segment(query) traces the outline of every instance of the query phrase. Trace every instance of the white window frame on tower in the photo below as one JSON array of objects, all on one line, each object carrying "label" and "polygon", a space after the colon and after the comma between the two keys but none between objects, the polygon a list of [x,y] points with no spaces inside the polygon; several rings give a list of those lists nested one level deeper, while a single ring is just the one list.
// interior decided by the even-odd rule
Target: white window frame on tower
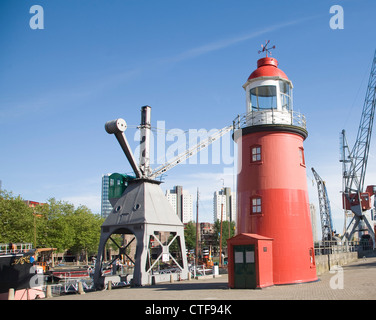
[{"label": "white window frame on tower", "polygon": [[250,153],[251,151],[250,157],[251,163],[260,163],[262,160],[262,149],[261,145],[254,145],[250,147]]},{"label": "white window frame on tower", "polygon": [[262,212],[262,197],[260,196],[255,196],[251,198],[251,214],[261,214]]},{"label": "white window frame on tower", "polygon": [[299,147],[299,151],[300,165],[305,167],[305,162],[304,149],[303,147]]}]

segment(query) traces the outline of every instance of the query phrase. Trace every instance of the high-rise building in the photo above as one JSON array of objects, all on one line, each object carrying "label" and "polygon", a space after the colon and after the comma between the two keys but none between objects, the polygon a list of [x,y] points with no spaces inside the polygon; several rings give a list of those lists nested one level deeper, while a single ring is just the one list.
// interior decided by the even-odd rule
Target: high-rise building
[{"label": "high-rise building", "polygon": [[[217,220],[221,220],[221,212],[223,212],[222,221],[236,221],[236,197],[234,192],[231,192],[231,188],[226,187],[214,192],[213,205],[213,216],[214,222]],[[223,205],[223,211],[222,210],[222,203]]]},{"label": "high-rise building", "polygon": [[181,221],[184,223],[188,223],[188,222],[193,220],[193,198],[191,194],[190,195],[188,190],[183,190],[183,186],[174,186],[173,189],[166,191],[166,197]]},{"label": "high-rise building", "polygon": [[113,209],[110,202],[108,198],[109,192],[109,176],[112,174],[106,174],[102,175],[102,180],[101,199],[101,217],[106,218],[108,215],[112,210]]}]

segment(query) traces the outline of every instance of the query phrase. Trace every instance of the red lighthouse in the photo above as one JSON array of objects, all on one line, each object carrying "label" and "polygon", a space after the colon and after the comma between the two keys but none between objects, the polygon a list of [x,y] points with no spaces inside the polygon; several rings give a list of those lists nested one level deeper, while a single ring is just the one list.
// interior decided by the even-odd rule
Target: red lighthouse
[{"label": "red lighthouse", "polygon": [[234,139],[238,145],[238,164],[239,172],[237,178],[237,234],[251,234],[273,239],[272,260],[273,284],[284,284],[306,282],[317,280],[307,184],[303,142],[309,136],[306,130],[305,117],[301,114],[293,111],[292,91],[293,85],[284,72],[278,68],[277,59],[267,56],[258,60],[256,69],[249,77],[243,87],[246,93],[246,112],[244,125],[234,133]]}]

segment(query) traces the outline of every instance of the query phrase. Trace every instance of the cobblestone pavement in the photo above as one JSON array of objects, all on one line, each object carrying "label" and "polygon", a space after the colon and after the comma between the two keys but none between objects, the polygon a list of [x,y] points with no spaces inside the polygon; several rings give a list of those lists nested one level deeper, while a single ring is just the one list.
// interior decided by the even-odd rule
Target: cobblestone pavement
[{"label": "cobblestone pavement", "polygon": [[365,300],[376,299],[376,258],[362,259],[319,276],[319,281],[308,283],[289,285],[274,286],[265,288],[260,290],[240,289],[229,289],[227,285],[227,274],[214,278],[158,284],[153,286],[148,286],[137,288],[123,288],[86,293],[82,295],[76,294],[51,298],[47,300],[249,300],[334,300]]}]

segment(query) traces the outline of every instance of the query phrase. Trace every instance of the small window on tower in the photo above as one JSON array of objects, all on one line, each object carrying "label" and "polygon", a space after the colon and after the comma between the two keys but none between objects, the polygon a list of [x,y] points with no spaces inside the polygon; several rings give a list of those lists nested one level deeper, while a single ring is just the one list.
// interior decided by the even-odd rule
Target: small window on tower
[{"label": "small window on tower", "polygon": [[261,212],[261,197],[255,197],[251,199],[251,213],[254,214],[260,214]]},{"label": "small window on tower", "polygon": [[302,147],[300,148],[299,148],[300,164],[304,166],[305,166],[304,150]]},{"label": "small window on tower", "polygon": [[261,160],[261,146],[253,146],[255,147],[251,147],[251,162],[260,162]]}]

